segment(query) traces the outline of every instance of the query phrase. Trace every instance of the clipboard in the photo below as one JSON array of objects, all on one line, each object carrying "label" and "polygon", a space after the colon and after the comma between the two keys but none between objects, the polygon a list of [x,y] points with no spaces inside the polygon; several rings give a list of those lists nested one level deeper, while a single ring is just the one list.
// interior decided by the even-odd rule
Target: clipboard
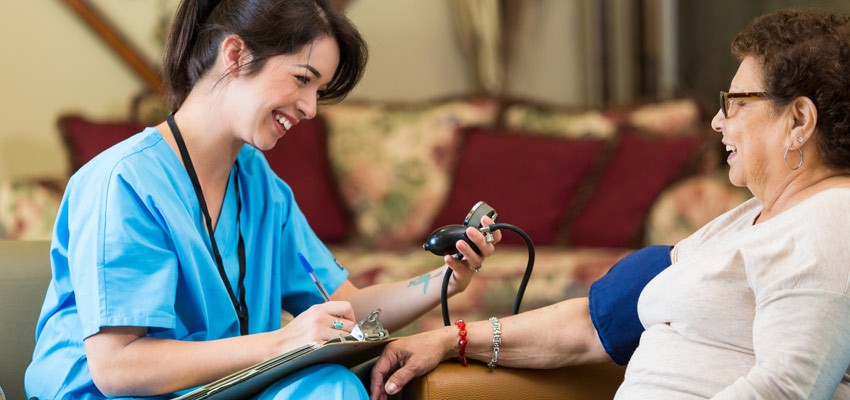
[{"label": "clipboard", "polygon": [[381,309],[377,309],[364,319],[358,322],[350,334],[321,343],[311,343],[271,359],[267,360],[231,374],[176,398],[173,400],[217,400],[247,398],[255,395],[287,375],[309,366],[324,363],[338,364],[349,368],[358,365],[378,356],[386,345],[393,340],[378,319]]}]

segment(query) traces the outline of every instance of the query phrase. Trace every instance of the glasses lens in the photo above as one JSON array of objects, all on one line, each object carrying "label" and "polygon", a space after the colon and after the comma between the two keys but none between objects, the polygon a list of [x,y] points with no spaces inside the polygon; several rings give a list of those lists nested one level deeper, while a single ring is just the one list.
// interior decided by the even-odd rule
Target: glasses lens
[{"label": "glasses lens", "polygon": [[723,113],[725,119],[729,116],[727,114],[726,99],[726,92],[721,91],[719,94],[719,100],[721,112]]}]

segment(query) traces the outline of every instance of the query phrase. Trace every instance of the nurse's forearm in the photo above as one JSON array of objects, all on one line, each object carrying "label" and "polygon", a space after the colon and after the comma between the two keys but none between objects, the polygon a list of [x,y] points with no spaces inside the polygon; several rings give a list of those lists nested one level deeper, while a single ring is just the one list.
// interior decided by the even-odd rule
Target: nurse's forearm
[{"label": "nurse's forearm", "polygon": [[[385,328],[392,331],[403,327],[438,305],[440,301],[440,293],[445,267],[444,267],[419,276],[414,278],[390,283],[375,285],[354,291],[343,298],[336,298],[336,292],[333,297],[338,300],[346,300],[351,302],[359,320],[378,307],[382,310],[380,319]],[[450,296],[458,291],[450,284],[449,291]]]},{"label": "nurse's forearm", "polygon": [[270,334],[259,334],[209,341],[197,342],[169,340],[145,337],[145,328],[125,327],[105,327],[97,334],[85,339],[85,348],[94,384],[107,396],[146,396],[168,393],[208,383],[276,355],[274,339]]}]

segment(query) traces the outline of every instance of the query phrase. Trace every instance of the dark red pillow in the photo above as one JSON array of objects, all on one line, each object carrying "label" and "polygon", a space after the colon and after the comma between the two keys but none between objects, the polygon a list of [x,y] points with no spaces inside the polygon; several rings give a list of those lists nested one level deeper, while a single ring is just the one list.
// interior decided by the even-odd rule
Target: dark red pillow
[{"label": "dark red pillow", "polygon": [[341,197],[331,170],[327,145],[326,126],[323,118],[317,117],[310,120],[303,120],[295,126],[271,149],[264,153],[271,167],[293,190],[295,198],[317,236],[327,243],[341,243],[348,239],[353,227],[352,218]]},{"label": "dark red pillow", "polygon": [[704,140],[704,136],[698,133],[673,137],[647,136],[630,129],[625,129],[619,133],[619,143],[604,169],[592,194],[568,228],[568,244],[576,246],[633,247],[639,245],[642,226],[649,209],[661,192],[682,174]]},{"label": "dark red pillow", "polygon": [[68,150],[71,172],[73,173],[97,155],[108,148],[141,131],[146,127],[143,123],[132,121],[117,121],[95,122],[75,114],[60,116],[58,123],[58,127]]},{"label": "dark red pillow", "polygon": [[[465,136],[455,169],[451,189],[446,202],[434,222],[432,230],[448,224],[460,224],[473,205],[482,199],[499,212],[499,221],[513,224],[527,233],[536,245],[546,245],[555,243],[558,227],[570,206],[582,181],[591,169],[597,155],[603,147],[603,141],[588,139],[567,139],[483,128],[471,128],[462,132]],[[518,235],[505,231],[502,243],[511,244],[524,243]]]}]

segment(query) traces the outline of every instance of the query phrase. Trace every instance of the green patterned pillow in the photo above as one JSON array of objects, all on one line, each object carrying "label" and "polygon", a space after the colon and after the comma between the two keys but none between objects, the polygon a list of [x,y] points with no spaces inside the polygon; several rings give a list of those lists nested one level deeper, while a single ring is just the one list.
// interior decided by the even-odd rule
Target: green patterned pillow
[{"label": "green patterned pillow", "polygon": [[598,110],[579,111],[575,110],[567,110],[528,104],[514,104],[506,108],[504,114],[504,124],[506,128],[519,131],[530,131],[553,136],[567,138],[583,138],[608,139],[615,136],[617,128],[616,122]]},{"label": "green patterned pillow", "polygon": [[685,98],[649,104],[638,107],[628,112],[625,119],[627,124],[649,134],[668,136],[674,136],[691,134],[695,131],[711,129],[706,121],[702,121],[699,107],[695,99]]},{"label": "green patterned pillow", "polygon": [[446,197],[449,185],[450,169],[454,161],[458,139],[454,133],[459,127],[475,125],[492,125],[495,121],[499,105],[490,101],[450,101],[441,103],[414,105],[342,104],[322,110],[328,125],[330,159],[344,199],[354,215],[357,237],[363,244],[385,249],[403,248],[414,244],[428,234],[427,230]]}]

